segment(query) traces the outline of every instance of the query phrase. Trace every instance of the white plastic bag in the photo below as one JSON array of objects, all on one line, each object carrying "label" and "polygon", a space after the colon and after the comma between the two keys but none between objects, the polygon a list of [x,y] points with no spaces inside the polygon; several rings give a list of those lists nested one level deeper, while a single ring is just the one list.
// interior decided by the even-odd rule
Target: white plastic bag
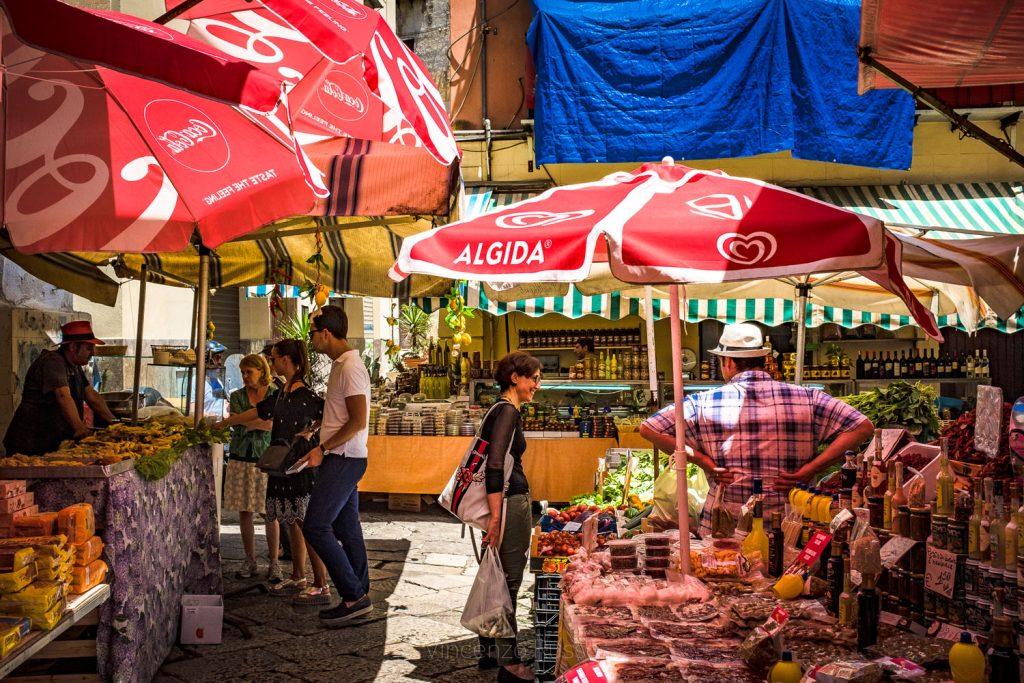
[{"label": "white plastic bag", "polygon": [[488,638],[514,638],[516,634],[514,623],[515,619],[504,573],[501,566],[497,550],[488,546],[484,554],[462,615],[461,623],[464,627],[480,636]]}]

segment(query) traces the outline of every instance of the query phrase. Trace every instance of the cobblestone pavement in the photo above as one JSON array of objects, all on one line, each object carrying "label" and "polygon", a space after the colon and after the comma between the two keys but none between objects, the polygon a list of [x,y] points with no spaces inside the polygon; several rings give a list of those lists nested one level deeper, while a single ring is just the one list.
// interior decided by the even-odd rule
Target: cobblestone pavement
[{"label": "cobblestone pavement", "polygon": [[[274,598],[259,589],[260,582],[234,579],[244,556],[236,518],[224,516],[221,539],[226,590],[226,616],[244,627],[249,638],[236,626],[224,623],[223,643],[213,646],[176,646],[165,661],[157,681],[204,681],[323,681],[354,683],[365,681],[446,681],[471,683],[495,680],[495,672],[480,672],[476,666],[475,637],[460,625],[460,616],[477,568],[469,536],[461,539],[462,525],[435,505],[419,513],[388,512],[382,504],[366,504],[362,517],[370,564],[372,615],[357,624],[343,629],[327,629],[320,626],[315,609],[294,607],[284,598]],[[521,657],[533,661],[533,643],[530,613],[533,579],[527,574],[518,601]],[[257,526],[257,544],[261,571],[266,569],[266,549],[262,526]],[[282,566],[287,576],[290,563]]]}]

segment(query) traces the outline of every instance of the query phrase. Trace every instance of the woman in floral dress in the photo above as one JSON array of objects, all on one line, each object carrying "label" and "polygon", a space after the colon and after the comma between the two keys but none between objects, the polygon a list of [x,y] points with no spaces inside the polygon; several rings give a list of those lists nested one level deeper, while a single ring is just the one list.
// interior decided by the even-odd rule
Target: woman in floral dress
[{"label": "woman in floral dress", "polygon": [[[224,509],[238,512],[241,532],[247,564],[235,576],[241,579],[249,579],[257,574],[254,514],[265,514],[267,475],[257,468],[256,464],[270,442],[272,422],[257,418],[248,422],[233,426],[224,489]],[[244,386],[232,392],[229,401],[231,415],[243,413],[251,409],[268,396],[272,396],[276,388],[271,385],[271,368],[262,356],[253,354],[244,357],[239,364]],[[267,576],[272,580],[281,578],[277,560],[272,558]],[[273,531],[276,536],[277,526],[275,522]],[[272,533],[268,527],[268,541]]]},{"label": "woman in floral dress", "polygon": [[[292,475],[269,477],[266,500],[266,516],[269,523],[278,523],[284,526],[289,535],[292,549],[292,572],[289,578],[271,587],[270,594],[276,596],[291,597],[296,603],[314,605],[331,603],[330,590],[326,568],[304,540],[301,529],[316,474],[308,469]],[[284,387],[278,392],[265,398],[250,410],[230,417],[224,424],[240,424],[254,418],[273,419],[271,438],[272,442],[291,442],[297,435],[317,426],[322,418],[324,401],[309,388],[305,381],[309,367],[304,344],[299,340],[285,339],[276,343],[271,351],[274,372],[285,379]],[[313,570],[314,584],[310,586],[305,576],[305,560],[308,552]],[[271,557],[275,557],[278,550],[278,539],[268,533]]]}]

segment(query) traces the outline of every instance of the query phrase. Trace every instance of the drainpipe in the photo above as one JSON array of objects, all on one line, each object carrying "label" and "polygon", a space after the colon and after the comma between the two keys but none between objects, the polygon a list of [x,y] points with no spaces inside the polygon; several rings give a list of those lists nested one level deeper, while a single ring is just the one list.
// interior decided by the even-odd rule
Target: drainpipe
[{"label": "drainpipe", "polygon": [[491,167],[492,151],[491,122],[489,118],[488,101],[488,63],[487,38],[492,29],[487,22],[487,0],[480,0],[481,44],[481,57],[482,61],[481,68],[481,110],[485,141],[485,153],[484,164],[486,181],[492,181]]}]

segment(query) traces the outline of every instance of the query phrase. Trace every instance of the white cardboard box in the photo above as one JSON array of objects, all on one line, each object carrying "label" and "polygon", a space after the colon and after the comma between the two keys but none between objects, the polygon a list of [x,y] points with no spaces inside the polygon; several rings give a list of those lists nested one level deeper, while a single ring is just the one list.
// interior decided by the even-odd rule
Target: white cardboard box
[{"label": "white cardboard box", "polygon": [[219,595],[182,595],[182,613],[180,639],[181,644],[221,644],[224,611],[223,596]]}]

